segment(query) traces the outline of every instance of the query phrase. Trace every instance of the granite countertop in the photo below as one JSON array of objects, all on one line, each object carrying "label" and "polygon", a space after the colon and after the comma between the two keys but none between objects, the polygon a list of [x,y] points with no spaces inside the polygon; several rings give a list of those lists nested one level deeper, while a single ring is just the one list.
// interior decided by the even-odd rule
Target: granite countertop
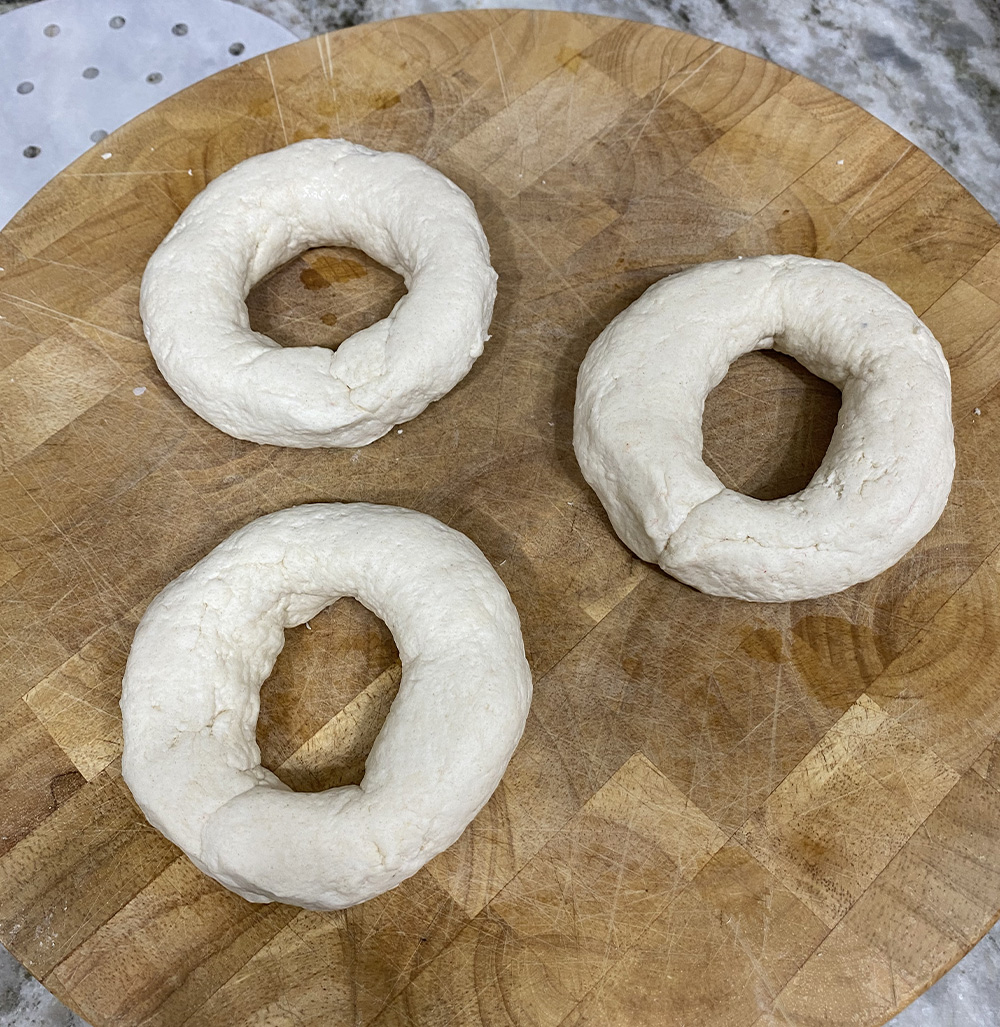
[{"label": "granite countertop", "polygon": [[[1000,7],[995,0],[788,0],[780,5],[756,0],[523,0],[519,3],[482,0],[232,0],[272,17],[301,38],[365,21],[442,10],[509,6],[572,10],[634,18],[691,32],[760,55],[836,90],[886,122],[946,167],[996,217],[1000,220]],[[937,985],[892,1022],[891,1027],[993,1027],[1000,1019],[1000,926]],[[82,1027],[84,1022],[63,1007],[0,948],[0,1027]],[[1,12],[39,0],[0,0]]]}]

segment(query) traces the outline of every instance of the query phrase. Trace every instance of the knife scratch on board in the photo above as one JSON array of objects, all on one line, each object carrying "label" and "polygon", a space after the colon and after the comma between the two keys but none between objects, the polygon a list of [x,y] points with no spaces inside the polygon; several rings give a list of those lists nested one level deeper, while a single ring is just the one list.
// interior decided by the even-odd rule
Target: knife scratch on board
[{"label": "knife scratch on board", "polygon": [[499,58],[492,29],[491,28],[489,35],[502,95],[504,99],[504,106],[509,108],[510,102],[506,87],[504,75]]},{"label": "knife scratch on board", "polygon": [[265,53],[264,56],[275,100],[278,115],[282,130],[285,145],[287,146],[289,142],[284,120],[280,101],[268,53]]}]

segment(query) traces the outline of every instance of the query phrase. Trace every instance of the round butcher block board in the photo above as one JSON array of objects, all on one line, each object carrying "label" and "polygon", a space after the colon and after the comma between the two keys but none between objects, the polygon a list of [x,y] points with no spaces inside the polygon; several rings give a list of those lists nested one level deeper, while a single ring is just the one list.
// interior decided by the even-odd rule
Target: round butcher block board
[{"label": "round butcher block board", "polygon": [[[137,118],[62,173],[0,234],[0,597],[3,667],[0,689],[0,938],[52,991],[96,1025],[662,1025],[724,1027],[882,1024],[979,940],[1000,910],[1000,549],[1000,226],[932,160],[853,104],[776,66],[702,39],[638,23],[569,14],[481,10],[370,24],[293,45],[210,77]],[[458,842],[394,891],[343,913],[249,904],[205,877],[143,820],[120,776],[119,684],[134,628],[151,596],[242,524],[290,504],[334,500],[392,503],[429,513],[470,536],[497,568],[519,609],[536,690],[524,737],[496,794]],[[765,606],[703,596],[630,556],[581,476],[571,446],[575,375],[588,346],[608,321],[660,277],[707,260],[786,251],[842,260],[889,283],[937,333],[953,369],[958,467],[950,503],[937,527],[909,556],[875,580],[822,600]],[[360,451],[298,451],[234,441],[186,410],[156,371],[142,336],[137,293],[146,258],[204,184],[245,157],[315,135],[414,153],[455,180],[476,202],[500,278],[490,343],[466,380],[415,420]],[[265,765],[299,790],[355,782],[399,683],[398,655],[383,623],[348,599],[292,632],[264,691],[258,735]],[[838,414],[838,392],[786,359],[760,353],[741,359],[707,403],[705,455],[727,484],[766,499],[800,489],[818,464]],[[253,289],[250,323],[285,345],[332,345],[391,310],[402,282],[356,250],[306,252]]]}]

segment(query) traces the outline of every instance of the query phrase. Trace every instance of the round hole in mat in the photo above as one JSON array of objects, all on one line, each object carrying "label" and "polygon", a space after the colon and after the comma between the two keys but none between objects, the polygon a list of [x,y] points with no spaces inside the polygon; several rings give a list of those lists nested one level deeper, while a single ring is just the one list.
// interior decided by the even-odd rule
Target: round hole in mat
[{"label": "round hole in mat", "polygon": [[109,26],[113,29],[119,29],[123,27],[126,22],[125,18],[119,15],[115,15],[109,21]]},{"label": "round hole in mat", "polygon": [[108,134],[106,130],[98,129],[92,132],[89,137],[92,142],[98,142],[104,139]]},{"label": "round hole in mat", "polygon": [[33,158],[38,156],[41,152],[40,146],[30,145],[23,149],[23,156],[27,158]]},{"label": "round hole in mat", "polygon": [[156,84],[162,81],[163,77],[161,73],[157,72],[152,72],[146,76],[146,81],[151,84]]},{"label": "round hole in mat", "polygon": [[30,81],[23,81],[17,85],[16,90],[20,95],[25,95],[33,91],[35,85]]},{"label": "round hole in mat", "polygon": [[84,78],[89,80],[98,77],[99,73],[99,69],[92,66],[87,68],[81,73]]},{"label": "round hole in mat", "polygon": [[241,42],[234,42],[229,46],[228,51],[231,55],[238,56],[242,54],[245,50],[245,45]]},{"label": "round hole in mat", "polygon": [[59,25],[54,23],[46,26],[43,30],[44,35],[48,37],[52,37],[56,36],[60,33],[60,29]]},{"label": "round hole in mat", "polygon": [[171,30],[175,36],[185,36],[188,32],[188,26],[184,23],[176,23]]}]

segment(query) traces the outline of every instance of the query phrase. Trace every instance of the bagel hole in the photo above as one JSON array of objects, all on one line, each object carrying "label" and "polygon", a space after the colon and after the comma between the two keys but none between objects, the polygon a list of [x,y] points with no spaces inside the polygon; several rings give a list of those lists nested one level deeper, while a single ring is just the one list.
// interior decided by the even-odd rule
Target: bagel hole
[{"label": "bagel hole", "polygon": [[252,289],[247,299],[251,328],[283,346],[317,346],[335,350],[347,337],[387,316],[406,291],[402,277],[358,250],[340,247],[324,247],[310,250],[274,270]]},{"label": "bagel hole", "polygon": [[256,734],[263,765],[295,791],[316,792],[343,785],[361,783],[368,753],[385,720],[398,688],[401,670],[396,646],[385,623],[354,599],[343,598],[305,624],[286,631],[285,646],[263,687]]},{"label": "bagel hole", "polygon": [[732,364],[725,378],[707,397],[703,420],[703,458],[726,487],[764,501],[795,494],[806,486],[821,463],[835,429],[841,401],[840,390],[811,373],[791,357],[767,349],[743,355]]}]

